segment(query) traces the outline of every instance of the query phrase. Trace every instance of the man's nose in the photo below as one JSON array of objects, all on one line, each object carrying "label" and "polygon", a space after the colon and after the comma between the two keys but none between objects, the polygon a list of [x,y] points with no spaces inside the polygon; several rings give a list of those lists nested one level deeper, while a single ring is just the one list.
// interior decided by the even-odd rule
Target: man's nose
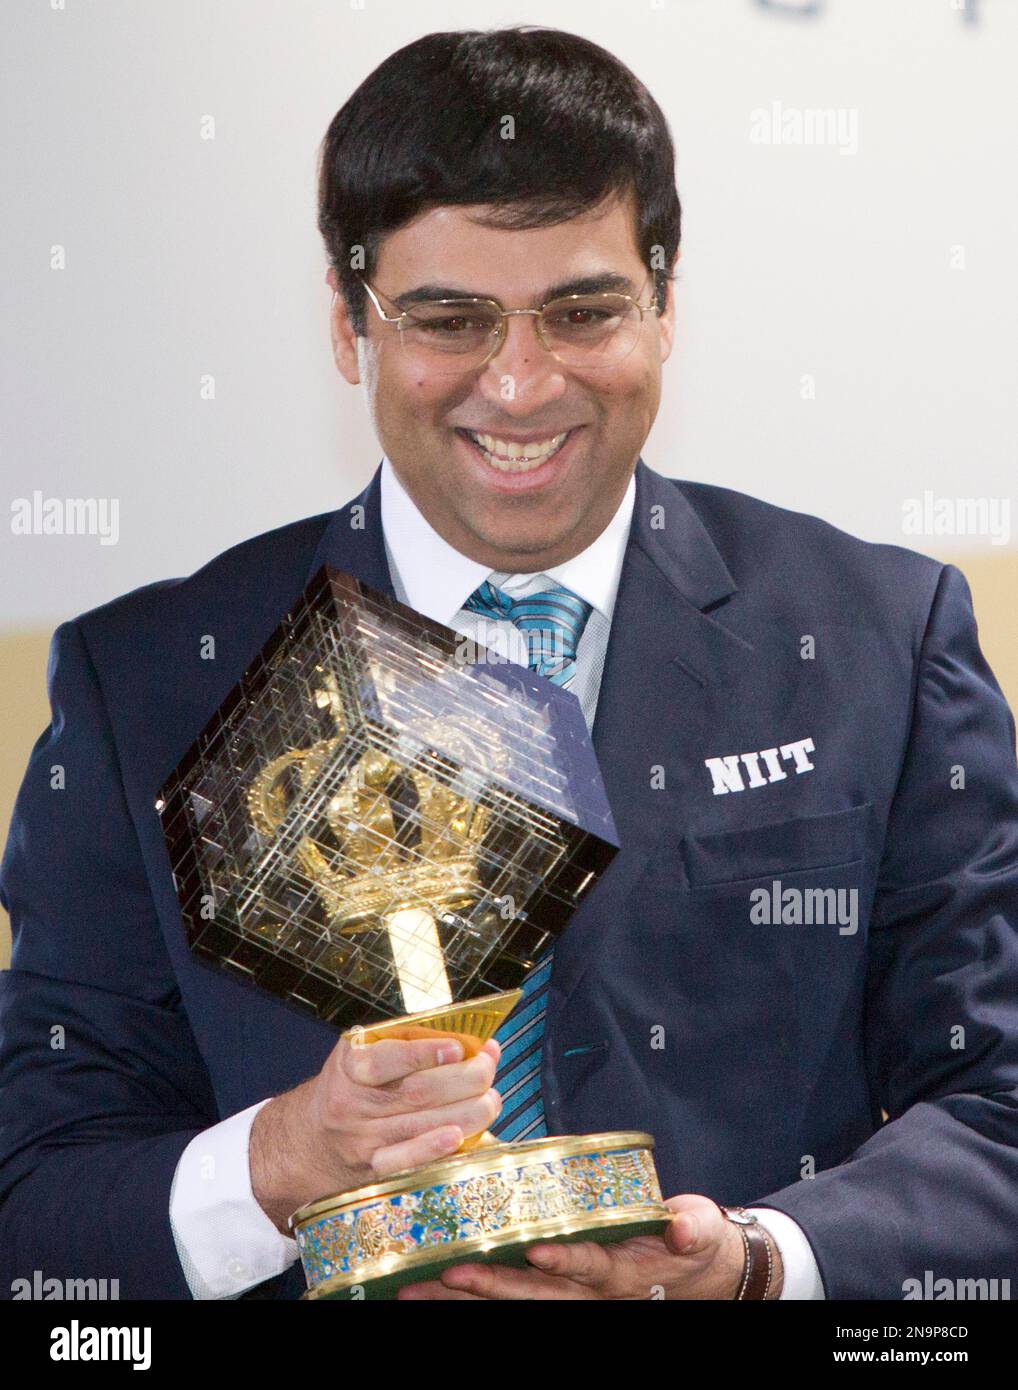
[{"label": "man's nose", "polygon": [[517,314],[506,319],[501,343],[480,374],[479,388],[485,397],[498,405],[506,413],[529,414],[537,407],[557,399],[566,391],[566,379],[563,367],[542,344],[537,332],[537,318],[531,314]]}]

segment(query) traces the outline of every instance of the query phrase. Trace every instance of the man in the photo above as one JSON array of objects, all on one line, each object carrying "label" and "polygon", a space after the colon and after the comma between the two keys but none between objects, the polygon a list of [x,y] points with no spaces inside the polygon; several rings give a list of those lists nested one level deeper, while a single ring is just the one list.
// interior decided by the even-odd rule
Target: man
[{"label": "man", "polygon": [[[430,35],[388,58],[334,118],[322,151],[319,222],[329,251],[334,359],[347,382],[364,384],[385,460],[355,502],[232,548],[189,579],[148,586],[58,628],[48,669],[53,721],[31,754],[0,878],[16,939],[4,986],[0,1241],[5,1285],[22,1272],[119,1277],[122,1297],[293,1297],[303,1285],[285,1219],[302,1201],[453,1152],[463,1135],[649,1129],[674,1219],[666,1235],[607,1248],[540,1244],[521,1271],[466,1265],[403,1292],[413,1298],[902,1298],[912,1279],[1013,1276],[1018,1248],[1018,788],[1012,716],[979,650],[967,586],[957,570],[721,488],[663,479],[641,461],[673,339],[679,220],[671,144],[661,111],[631,73],[599,47],[555,30]],[[310,576],[326,561],[539,669],[543,649],[525,641],[526,616],[548,611],[557,659],[544,672],[577,694],[591,730],[623,848],[530,980],[521,1010],[476,1059],[443,1042],[386,1043],[353,1050],[323,1026],[189,956],[153,802],[157,789]],[[718,1205],[753,1204],[749,1227]]]}]

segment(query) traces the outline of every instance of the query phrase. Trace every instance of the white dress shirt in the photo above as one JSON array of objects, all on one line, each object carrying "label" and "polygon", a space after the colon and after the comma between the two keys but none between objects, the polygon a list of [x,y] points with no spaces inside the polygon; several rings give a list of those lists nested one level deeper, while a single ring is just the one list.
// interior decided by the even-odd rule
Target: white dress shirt
[{"label": "white dress shirt", "polygon": [[[382,458],[381,517],[387,559],[396,597],[417,611],[520,664],[527,665],[526,639],[511,622],[491,620],[461,607],[485,579],[517,599],[560,583],[592,606],[577,647],[575,674],[569,686],[580,702],[588,728],[592,729],[611,623],[635,499],[635,481],[632,477],[621,504],[603,532],[580,554],[543,572],[527,574],[496,573],[456,551],[433,529],[402,486],[388,458]],[[185,1277],[195,1299],[231,1298],[283,1271],[298,1258],[295,1240],[278,1232],[252,1195],[248,1157],[251,1123],[266,1099],[202,1132],[186,1147],[178,1163],[170,1195],[170,1222]],[[781,1299],[822,1299],[824,1289],[810,1245],[798,1224],[782,1212],[751,1207],[778,1246],[785,1272]]]}]

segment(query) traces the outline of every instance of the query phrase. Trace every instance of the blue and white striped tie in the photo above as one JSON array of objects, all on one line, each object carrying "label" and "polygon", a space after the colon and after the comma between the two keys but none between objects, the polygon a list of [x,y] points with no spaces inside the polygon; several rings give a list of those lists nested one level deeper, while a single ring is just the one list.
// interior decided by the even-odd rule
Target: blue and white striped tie
[{"label": "blue and white striped tie", "polygon": [[[502,1048],[494,1083],[503,1100],[503,1108],[491,1130],[501,1140],[533,1138],[547,1134],[540,1084],[542,1053],[548,989],[552,968],[551,949],[535,965],[524,983],[521,1001],[495,1035]],[[468,610],[496,620],[511,621],[527,639],[529,668],[565,688],[575,675],[575,651],[592,607],[562,585],[516,599],[485,580],[463,605]]]},{"label": "blue and white striped tie", "polygon": [[529,668],[558,685],[567,686],[575,674],[575,659],[578,644],[592,607],[564,586],[557,586],[515,599],[485,579],[462,606],[467,610],[497,621],[509,621],[521,632],[527,643]]}]

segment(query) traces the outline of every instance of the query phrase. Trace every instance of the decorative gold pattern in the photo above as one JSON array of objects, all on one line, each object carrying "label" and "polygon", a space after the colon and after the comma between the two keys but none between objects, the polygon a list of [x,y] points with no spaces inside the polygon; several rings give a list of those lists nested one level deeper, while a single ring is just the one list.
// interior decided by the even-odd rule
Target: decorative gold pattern
[{"label": "decorative gold pattern", "polygon": [[575,1137],[552,1136],[516,1144],[498,1144],[307,1206],[290,1218],[312,1297],[331,1297],[354,1285],[411,1272],[422,1263],[482,1250],[515,1247],[551,1232],[573,1234],[647,1222],[665,1224],[668,1219],[651,1153],[653,1139],[636,1132]]}]

